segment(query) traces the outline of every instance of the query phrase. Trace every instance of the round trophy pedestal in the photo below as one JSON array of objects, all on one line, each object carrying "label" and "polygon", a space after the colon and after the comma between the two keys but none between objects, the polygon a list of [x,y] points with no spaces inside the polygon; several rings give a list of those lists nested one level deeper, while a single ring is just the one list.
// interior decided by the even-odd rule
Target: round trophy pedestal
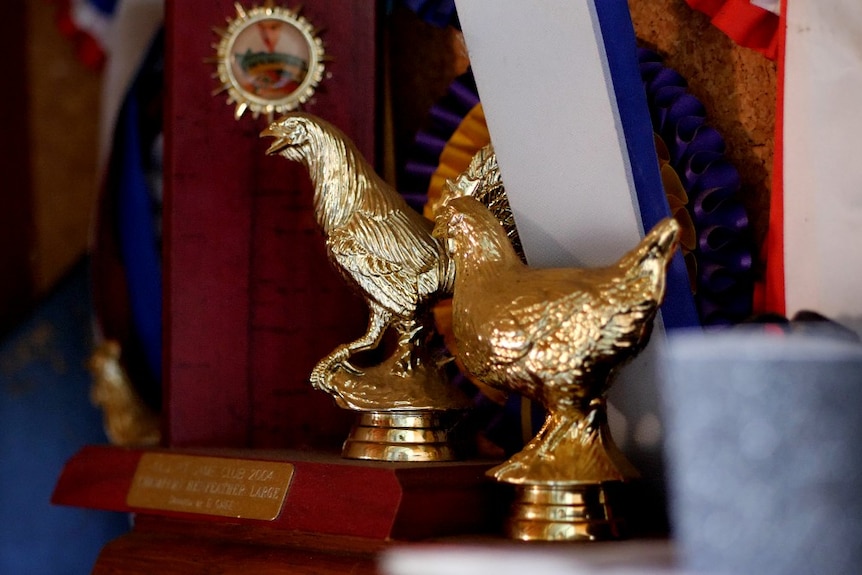
[{"label": "round trophy pedestal", "polygon": [[343,445],[342,454],[343,458],[383,461],[432,462],[453,461],[457,459],[456,451],[450,439],[451,412],[415,410],[417,411],[377,411],[361,412],[347,439]]},{"label": "round trophy pedestal", "polygon": [[591,541],[620,539],[625,526],[623,518],[614,516],[611,503],[613,486],[607,483],[572,485],[516,485],[516,494],[506,526],[507,535],[513,539],[528,541]]}]

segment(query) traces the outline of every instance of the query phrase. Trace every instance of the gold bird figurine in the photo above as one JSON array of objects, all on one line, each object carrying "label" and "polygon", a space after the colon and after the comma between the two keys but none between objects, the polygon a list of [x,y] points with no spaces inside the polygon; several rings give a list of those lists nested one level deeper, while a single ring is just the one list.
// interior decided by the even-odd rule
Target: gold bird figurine
[{"label": "gold bird figurine", "polygon": [[105,432],[110,442],[115,445],[124,446],[151,446],[158,445],[161,439],[160,426],[160,417],[147,406],[136,391],[121,361],[121,346],[116,340],[106,340],[97,347],[89,360],[88,365],[93,377],[90,393],[92,403],[102,409]]},{"label": "gold bird figurine", "polygon": [[453,327],[460,361],[473,376],[491,387],[516,392],[542,404],[549,413],[543,427],[522,451],[489,472],[496,480],[517,484],[560,486],[625,480],[635,478],[637,473],[613,444],[606,424],[605,397],[613,370],[646,346],[655,315],[665,292],[665,271],[677,244],[679,225],[670,218],[661,221],[637,246],[612,266],[590,269],[535,269],[521,262],[498,219],[482,204],[469,196],[449,199],[438,213],[434,234],[444,240],[457,269],[454,293]]},{"label": "gold bird figurine", "polygon": [[[432,235],[433,224],[409,206],[398,192],[379,177],[348,138],[336,126],[309,114],[297,112],[286,115],[273,123],[260,136],[275,138],[267,151],[306,166],[314,189],[313,208],[316,221],[324,236],[330,261],[352,287],[365,298],[369,311],[367,331],[354,341],[339,346],[317,363],[310,377],[313,387],[329,392],[342,407],[361,411],[427,409],[458,409],[467,406],[466,399],[445,380],[426,344],[432,326],[431,309],[436,301],[451,292],[454,281],[454,268],[443,247]],[[360,369],[350,362],[357,353],[378,347],[385,332],[390,327],[397,333],[397,348],[381,365]]]}]

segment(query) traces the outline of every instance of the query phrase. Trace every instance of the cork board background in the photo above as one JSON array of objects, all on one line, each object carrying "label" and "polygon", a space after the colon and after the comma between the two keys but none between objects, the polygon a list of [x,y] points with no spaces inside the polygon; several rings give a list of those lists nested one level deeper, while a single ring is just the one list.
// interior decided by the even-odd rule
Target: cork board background
[{"label": "cork board background", "polygon": [[774,63],[755,51],[738,46],[711,24],[706,16],[689,8],[682,0],[628,0],[637,37],[644,46],[656,49],[665,59],[665,64],[680,73],[688,82],[690,92],[703,103],[708,112],[708,121],[724,136],[727,146],[727,156],[739,170],[742,180],[740,199],[748,211],[758,246],[762,245],[768,222],[774,143],[776,94],[776,67]]},{"label": "cork board background", "polygon": [[86,252],[97,186],[96,163],[96,134],[101,77],[99,73],[88,69],[77,59],[72,46],[58,31],[53,7],[43,2],[26,2],[27,38],[26,58],[28,67],[31,191],[33,202],[34,235],[31,256],[32,283],[37,296],[46,293]]}]

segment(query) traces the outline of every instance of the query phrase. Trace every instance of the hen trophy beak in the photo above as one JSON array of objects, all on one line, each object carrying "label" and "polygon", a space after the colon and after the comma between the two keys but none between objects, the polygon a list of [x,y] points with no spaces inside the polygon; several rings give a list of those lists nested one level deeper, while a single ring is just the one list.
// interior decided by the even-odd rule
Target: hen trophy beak
[{"label": "hen trophy beak", "polygon": [[450,228],[451,221],[456,215],[455,209],[450,206],[445,206],[437,215],[435,219],[435,225],[432,232],[432,236],[442,243],[446,250],[450,255],[455,253],[456,249],[455,239],[451,237]]},{"label": "hen trophy beak", "polygon": [[665,227],[658,243],[664,252],[673,252],[676,250],[679,243],[680,227],[676,220],[672,220],[668,222],[669,225]]},{"label": "hen trophy beak", "polygon": [[444,210],[436,215],[434,227],[432,231],[432,236],[440,240],[444,240],[447,235],[448,222],[451,214]]},{"label": "hen trophy beak", "polygon": [[441,220],[437,219],[435,223],[434,227],[432,231],[432,237],[439,239],[442,239],[443,233]]}]

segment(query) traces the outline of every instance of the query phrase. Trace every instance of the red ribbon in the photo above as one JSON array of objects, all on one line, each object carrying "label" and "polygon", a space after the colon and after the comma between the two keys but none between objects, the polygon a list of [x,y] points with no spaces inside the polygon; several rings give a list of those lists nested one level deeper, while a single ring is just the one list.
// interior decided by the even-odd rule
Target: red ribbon
[{"label": "red ribbon", "polygon": [[85,30],[81,29],[73,18],[70,0],[56,0],[57,9],[56,18],[57,27],[61,34],[72,42],[77,56],[88,68],[98,71],[102,69],[106,60],[106,55],[100,42]]},{"label": "red ribbon", "polygon": [[777,64],[777,93],[775,145],[769,221],[767,235],[763,248],[762,258],[766,265],[764,282],[762,288],[757,290],[755,307],[758,311],[785,314],[784,225],[783,204],[783,150],[784,118],[784,83],[787,0],[781,0],[781,15],[778,37]]},{"label": "red ribbon", "polygon": [[750,3],[750,0],[686,0],[689,6],[710,16],[712,24],[721,30],[738,44],[755,50],[772,60],[776,60],[778,55],[779,17],[772,13]]}]

